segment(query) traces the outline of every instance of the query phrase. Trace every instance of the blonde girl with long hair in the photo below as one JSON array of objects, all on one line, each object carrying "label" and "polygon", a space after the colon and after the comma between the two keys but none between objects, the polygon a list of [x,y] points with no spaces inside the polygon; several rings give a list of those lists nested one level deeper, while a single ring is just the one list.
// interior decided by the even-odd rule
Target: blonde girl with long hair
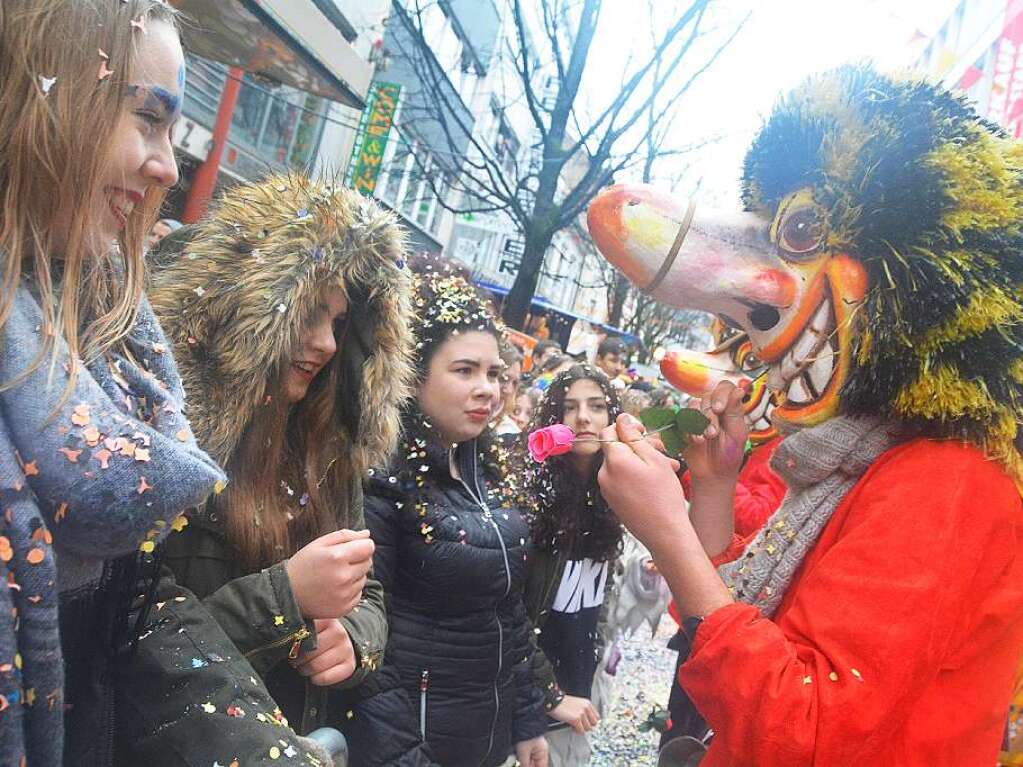
[{"label": "blonde girl with long hair", "polygon": [[149,551],[184,509],[202,500],[225,476],[198,448],[182,412],[183,392],[168,346],[143,294],[143,237],[155,220],[167,188],[178,182],[170,136],[183,98],[184,63],[172,8],[155,0],[6,0],[0,4],[0,258],[4,264],[0,314],[0,568],[9,588],[0,590],[0,764],[86,765],[108,763],[113,698],[110,669],[129,658],[137,638],[135,629],[154,566]]}]

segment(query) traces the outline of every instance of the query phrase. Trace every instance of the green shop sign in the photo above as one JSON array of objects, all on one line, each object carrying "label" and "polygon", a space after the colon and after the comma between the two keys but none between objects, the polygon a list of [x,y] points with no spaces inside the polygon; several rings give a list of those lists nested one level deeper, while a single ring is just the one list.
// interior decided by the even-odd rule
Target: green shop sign
[{"label": "green shop sign", "polygon": [[393,83],[376,82],[372,85],[367,104],[362,114],[350,165],[349,184],[365,196],[371,196],[376,186],[398,103],[401,86]]}]

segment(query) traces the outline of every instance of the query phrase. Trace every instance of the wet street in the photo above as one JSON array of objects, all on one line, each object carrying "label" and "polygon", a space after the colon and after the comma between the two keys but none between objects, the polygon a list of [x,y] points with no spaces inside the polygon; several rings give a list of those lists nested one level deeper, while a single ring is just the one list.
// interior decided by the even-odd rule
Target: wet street
[{"label": "wet street", "polygon": [[653,767],[657,763],[656,754],[659,733],[653,730],[643,731],[642,726],[655,706],[666,707],[675,663],[675,653],[664,647],[677,627],[669,615],[662,617],[656,637],[651,637],[648,624],[641,625],[633,637],[621,643],[622,656],[611,698],[611,705],[593,739],[592,767]]}]

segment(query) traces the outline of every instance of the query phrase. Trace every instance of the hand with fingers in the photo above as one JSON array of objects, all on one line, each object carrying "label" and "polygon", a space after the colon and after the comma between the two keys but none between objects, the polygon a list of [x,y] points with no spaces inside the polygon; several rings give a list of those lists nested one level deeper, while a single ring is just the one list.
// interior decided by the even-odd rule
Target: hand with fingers
[{"label": "hand with fingers", "polygon": [[548,746],[545,738],[542,736],[528,740],[517,742],[514,746],[516,759],[520,767],[548,767]]},{"label": "hand with fingers", "polygon": [[745,391],[726,381],[720,383],[698,405],[710,422],[703,434],[692,436],[683,454],[691,471],[690,518],[694,529],[708,556],[714,557],[727,549],[732,542],[734,527],[734,497],[736,481],[743,462],[747,437],[747,425],[743,414],[742,401]]},{"label": "hand with fingers", "polygon": [[748,430],[743,413],[742,401],[746,391],[727,381],[721,381],[708,396],[694,404],[710,421],[703,434],[691,436],[683,454],[690,469],[694,486],[700,483],[724,483],[732,486],[742,466]]},{"label": "hand with fingers", "polygon": [[[708,557],[708,544],[696,529],[696,519],[690,522],[681,485],[676,476],[679,464],[661,453],[643,437],[644,427],[629,414],[621,414],[615,425],[602,430],[601,437],[614,441],[603,444],[604,460],[598,474],[598,482],[603,496],[618,517],[649,550],[659,570],[665,578],[677,603],[685,615],[705,615],[730,602],[731,597]],[[711,449],[717,449],[713,443],[720,435],[719,422],[715,419],[713,431],[703,433],[703,438]],[[725,503],[727,523],[730,527],[731,496]]]},{"label": "hand with fingers", "polygon": [[685,521],[685,498],[676,474],[680,464],[661,453],[651,441],[643,438],[645,430],[642,424],[631,415],[621,414],[615,424],[605,428],[599,436],[609,441],[602,444],[604,461],[597,477],[602,495],[621,521],[645,544],[650,545],[648,539]]},{"label": "hand with fingers", "polygon": [[345,616],[359,604],[373,560],[374,546],[368,530],[356,531],[343,529],[321,536],[302,548],[287,561],[286,569],[293,593],[303,617],[317,619],[336,619]]},{"label": "hand with fingers", "polygon": [[595,728],[601,719],[599,715],[589,699],[570,695],[565,695],[561,702],[549,712],[549,716],[572,727],[577,733],[583,734]]},{"label": "hand with fingers", "polygon": [[356,656],[349,634],[338,619],[315,619],[317,649],[299,654],[291,663],[302,676],[308,677],[313,684],[320,686],[331,686],[346,681],[355,673]]}]

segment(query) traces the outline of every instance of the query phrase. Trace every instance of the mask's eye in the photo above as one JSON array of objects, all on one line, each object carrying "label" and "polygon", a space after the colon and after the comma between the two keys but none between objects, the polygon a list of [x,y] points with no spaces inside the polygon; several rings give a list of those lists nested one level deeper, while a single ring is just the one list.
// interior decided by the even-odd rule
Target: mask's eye
[{"label": "mask's eye", "polygon": [[763,363],[759,359],[752,351],[752,346],[748,341],[734,346],[732,353],[732,361],[734,366],[740,370],[747,373],[754,372],[763,367]]},{"label": "mask's eye", "polygon": [[753,372],[763,367],[763,364],[756,355],[751,352],[743,356],[740,367],[744,372]]},{"label": "mask's eye", "polygon": [[784,252],[797,256],[804,256],[813,252],[819,247],[823,238],[823,227],[814,208],[808,207],[791,214],[782,226],[779,235],[779,246]]}]

